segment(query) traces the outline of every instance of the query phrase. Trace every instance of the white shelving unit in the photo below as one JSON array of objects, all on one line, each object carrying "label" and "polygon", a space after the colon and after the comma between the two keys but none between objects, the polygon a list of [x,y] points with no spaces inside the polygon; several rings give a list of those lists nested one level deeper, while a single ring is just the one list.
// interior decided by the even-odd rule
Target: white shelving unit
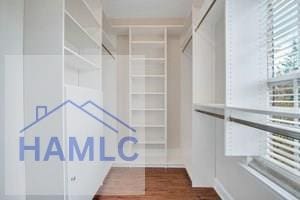
[{"label": "white shelving unit", "polygon": [[132,150],[140,153],[142,158],[139,164],[149,166],[160,166],[164,163],[167,167],[167,28],[163,27],[135,27],[129,27],[129,89],[130,93],[129,98],[129,114],[130,124],[137,129],[136,136],[138,140],[138,144],[132,145]]},{"label": "white shelving unit", "polygon": [[[100,1],[80,0],[65,0],[64,21],[64,82],[64,100],[71,100],[79,105],[90,100],[101,106],[103,105],[102,78],[102,10]],[[100,184],[89,175],[81,173],[86,169],[94,172],[93,176],[97,177],[98,181],[103,179],[106,175],[107,171],[106,163],[92,166],[87,164],[81,166],[70,163],[66,163],[66,174],[67,190],[69,195],[74,195],[84,193],[94,194],[96,190],[95,186]],[[96,124],[87,119],[79,113],[73,112],[75,111],[68,107],[65,110],[65,137],[72,137],[80,138],[84,127],[85,131],[90,132],[94,137],[105,136],[105,128],[99,124]],[[77,177],[82,180],[82,184],[75,183],[71,181],[72,177]],[[87,180],[95,181],[90,189],[85,188],[90,184]],[[103,114],[97,111],[97,117],[103,119]],[[102,170],[95,172],[100,167]],[[92,111],[96,110],[86,107]]]},{"label": "white shelving unit", "polygon": [[[99,105],[103,105],[102,82],[102,4],[101,0],[58,0],[56,1],[24,1],[24,27],[29,27],[24,30],[24,54],[33,55],[24,60],[24,91],[29,95],[24,97],[25,115],[25,122],[30,123],[33,110],[37,105],[45,105],[49,111],[69,99],[80,106],[90,99]],[[86,195],[92,199],[99,187],[99,183],[105,176],[103,163],[78,165],[73,162],[62,162],[58,160],[52,160],[50,165],[42,165],[35,167],[28,166],[28,170],[39,179],[28,177],[28,181],[44,189],[36,191],[29,189],[38,195],[41,190],[48,195],[55,191],[59,191],[58,199],[65,199],[74,200],[73,195]],[[55,117],[50,120],[45,120],[45,124],[41,124],[40,129],[31,129],[32,135],[42,132],[45,138],[40,139],[46,143],[49,137],[57,136],[62,144],[67,144],[69,137],[76,137],[79,142],[84,142],[87,132],[96,138],[103,135],[103,126],[93,120],[67,102],[63,107],[55,112]],[[97,114],[97,117],[102,118],[101,113],[95,113],[96,109],[87,106],[86,109]]]},{"label": "white shelving unit", "polygon": [[[73,85],[79,87],[91,88],[102,92],[101,75],[101,53],[102,43],[101,10],[96,11],[91,9],[94,5],[89,4],[89,2],[84,0],[65,0],[65,15],[64,22],[65,26],[64,43],[64,67],[65,85]],[[98,18],[95,13],[98,13]]]}]

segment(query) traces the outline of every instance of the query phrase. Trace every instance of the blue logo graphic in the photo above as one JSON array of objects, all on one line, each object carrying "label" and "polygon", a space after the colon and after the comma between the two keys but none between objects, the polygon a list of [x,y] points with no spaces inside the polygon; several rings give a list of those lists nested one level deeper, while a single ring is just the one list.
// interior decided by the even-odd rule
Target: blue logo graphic
[{"label": "blue logo graphic", "polygon": [[[40,137],[34,137],[34,145],[25,145],[25,141],[24,137],[20,137],[19,146],[19,155],[20,161],[25,161],[25,151],[33,151],[34,153],[35,161],[48,161],[52,157],[58,157],[62,161],[68,160],[69,161],[75,161],[75,155],[77,155],[78,161],[84,161],[87,155],[89,161],[95,161],[94,151],[95,153],[95,139],[92,137],[87,137],[81,151],[76,138],[74,137],[69,137],[68,140],[68,159],[66,158],[61,144],[58,137],[51,137],[48,143],[47,149],[43,159],[41,159],[40,146]],[[25,131],[29,129],[56,112],[68,104],[69,104],[86,114],[115,133],[118,133],[118,130],[102,120],[84,108],[88,105],[91,105],[98,110],[109,116],[133,132],[136,132],[136,130],[125,122],[120,119],[103,108],[92,101],[88,101],[81,105],[79,105],[70,100],[65,101],[48,112],[47,106],[36,106],[36,120],[25,127],[19,133],[25,133]],[[118,146],[118,153],[121,158],[126,161],[135,161],[138,157],[137,152],[130,156],[124,154],[124,145],[129,142],[135,144],[139,141],[134,137],[124,137],[119,140]],[[99,142],[99,158],[96,160],[103,161],[116,161],[116,158],[112,156],[105,156],[105,138],[101,137],[96,140]]]}]

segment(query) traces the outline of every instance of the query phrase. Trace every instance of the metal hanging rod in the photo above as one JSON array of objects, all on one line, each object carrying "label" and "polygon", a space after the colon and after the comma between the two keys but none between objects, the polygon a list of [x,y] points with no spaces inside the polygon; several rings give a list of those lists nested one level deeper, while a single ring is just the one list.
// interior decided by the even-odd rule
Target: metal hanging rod
[{"label": "metal hanging rod", "polygon": [[201,110],[197,109],[195,109],[195,111],[203,114],[215,117],[215,118],[224,119],[224,115],[214,113]]},{"label": "metal hanging rod", "polygon": [[232,117],[229,117],[229,121],[244,125],[250,127],[254,128],[268,132],[277,134],[288,137],[293,138],[299,140],[300,140],[300,132],[286,129],[272,126],[270,125],[263,124],[249,121],[236,118]]},{"label": "metal hanging rod", "polygon": [[197,32],[199,28],[209,13],[210,11],[213,7],[216,2],[216,0],[213,0],[213,1],[206,12],[205,13],[204,15],[199,22],[196,28],[195,27],[195,32]]},{"label": "metal hanging rod", "polygon": [[102,47],[115,61],[116,58],[114,56],[106,46],[102,43]]},{"label": "metal hanging rod", "polygon": [[188,46],[189,44],[192,40],[193,36],[191,35],[188,40],[185,44],[182,50],[182,52],[184,52]]},{"label": "metal hanging rod", "polygon": [[[300,131],[296,131],[288,129],[282,128],[264,124],[254,122],[246,120],[240,119],[233,117],[230,116],[228,119],[230,121],[236,123],[253,128],[280,135],[288,137],[295,139],[300,140]],[[224,115],[214,113],[201,110],[197,109],[195,109],[195,111],[200,113],[215,117],[221,119],[225,119]]]}]

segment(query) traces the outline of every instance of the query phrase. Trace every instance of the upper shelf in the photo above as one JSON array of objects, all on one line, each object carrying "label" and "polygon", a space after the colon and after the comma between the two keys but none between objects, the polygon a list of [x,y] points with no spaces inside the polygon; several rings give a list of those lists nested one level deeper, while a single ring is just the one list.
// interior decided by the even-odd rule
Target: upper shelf
[{"label": "upper shelf", "polygon": [[[101,17],[96,15],[97,11],[92,9],[96,9],[95,7],[91,7],[96,5],[89,5],[93,2],[95,2],[96,1],[80,0],[65,0],[65,9],[70,13],[78,20],[81,25],[87,29],[93,28],[98,29],[101,27]],[[98,8],[98,13],[102,13],[100,11],[100,8]],[[98,3],[99,5],[98,7],[102,4]]]},{"label": "upper shelf", "polygon": [[65,57],[64,58],[65,62],[65,66],[69,68],[73,68],[77,70],[81,71],[90,70],[99,69],[101,68],[94,63],[90,61],[84,57],[80,55],[74,51],[67,47],[65,47],[64,50]]},{"label": "upper shelf", "polygon": [[[89,31],[84,27],[66,10],[65,11],[65,38],[73,44],[75,44],[75,46],[82,48],[82,47],[86,47],[90,48],[92,47],[97,48],[101,48],[101,46],[100,39],[95,37],[94,36],[91,32],[91,30]],[[99,36],[102,34],[98,33]]]},{"label": "upper shelf", "polygon": [[131,41],[142,41],[143,43],[148,42],[158,41],[161,42],[165,42],[166,38],[166,29],[164,28],[159,27],[155,28],[135,27],[137,28],[132,28],[130,29],[131,33]]},{"label": "upper shelf", "polygon": [[134,61],[156,61],[163,62],[167,59],[163,58],[147,58],[143,57],[145,58],[139,57],[132,57],[131,60]]},{"label": "upper shelf", "polygon": [[131,44],[138,45],[165,45],[166,43],[165,41],[155,40],[157,41],[153,40],[154,41],[146,40],[135,40],[131,41]]}]

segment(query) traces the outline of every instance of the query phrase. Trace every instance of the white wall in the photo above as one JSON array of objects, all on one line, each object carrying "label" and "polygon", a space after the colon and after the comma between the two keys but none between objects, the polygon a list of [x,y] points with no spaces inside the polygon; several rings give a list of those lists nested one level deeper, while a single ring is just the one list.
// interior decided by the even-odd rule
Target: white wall
[{"label": "white wall", "polygon": [[[4,175],[4,133],[3,135],[4,131],[4,106],[5,108],[4,101],[4,71],[4,59],[2,55],[1,54],[0,63],[1,61],[0,66],[0,133],[1,131],[0,140],[0,176],[3,177]],[[4,179],[0,179],[0,198],[3,199],[4,193]]]},{"label": "white wall", "polygon": [[191,175],[192,171],[192,148],[191,150],[192,142],[192,56],[191,52],[192,46],[192,42],[190,42],[190,46],[186,49],[185,53],[182,53],[181,68],[181,110],[180,114],[181,118],[181,145],[183,161],[185,167],[190,175]]},{"label": "white wall", "polygon": [[[112,57],[106,53],[103,53],[102,61],[102,65],[103,73],[102,72],[103,81],[102,86],[103,84],[103,103],[104,109],[105,109],[109,112],[114,115],[117,115],[117,109],[118,97],[117,90],[118,86],[117,77],[117,68],[116,61],[112,59]],[[105,127],[104,132],[105,139],[107,142],[106,147],[107,151],[107,155],[114,156],[116,156],[117,146],[116,145],[117,134],[113,133],[112,131],[106,128]],[[107,115],[104,115],[104,121],[109,124],[118,129],[120,127],[118,123],[114,119]],[[105,162],[105,163],[104,175],[107,175],[112,165],[113,164],[109,162]]]},{"label": "white wall", "polygon": [[171,165],[182,164],[181,145],[180,127],[181,123],[180,124],[181,117],[180,113],[181,109],[181,92],[180,88],[181,88],[180,82],[181,76],[180,71],[181,73],[180,65],[181,67],[180,46],[180,40],[179,36],[168,35],[168,41],[167,39],[168,47],[167,55],[168,59],[168,70],[167,75],[168,89],[167,93],[168,103],[167,111],[168,117],[167,127],[168,127],[167,139],[168,147],[168,163]]},{"label": "white wall", "polygon": [[[119,117],[124,121],[129,123],[129,55],[129,39],[128,35],[119,35],[117,38],[117,48],[116,46],[118,56],[117,57],[117,94],[118,98],[117,105],[117,112]],[[123,126],[119,126],[119,131],[118,136],[120,140],[121,137],[128,136],[129,132],[127,128]],[[122,163],[121,159],[120,161],[116,163],[118,165]],[[125,151],[129,152],[129,147]]]},{"label": "white wall", "polygon": [[[63,88],[63,42],[64,38],[63,31],[63,0],[26,0],[24,7],[24,54],[26,55],[24,58],[24,98],[25,124],[27,125],[35,121],[35,107],[38,105],[46,105],[49,109],[53,108],[63,102],[63,97],[64,93]],[[63,199],[65,184],[64,170],[63,163],[58,159],[52,159],[47,162],[35,162],[30,156],[33,154],[27,154],[26,161],[26,190],[28,199],[53,199],[53,196],[39,196],[37,195],[57,194],[56,199]],[[26,142],[33,144],[33,139],[43,133],[43,137],[41,137],[41,156],[43,156],[50,138],[56,136],[62,141],[63,133],[63,114],[62,110],[58,110],[54,116],[31,128],[26,131]]]},{"label": "white wall", "polygon": [[[1,42],[0,51],[0,127],[0,174],[1,178],[0,183],[0,199],[6,200],[11,199],[20,200],[25,199],[25,164],[18,161],[18,142],[19,130],[24,126],[23,109],[23,61],[21,56],[23,51],[23,20],[24,0],[0,0],[0,44]],[[9,55],[17,55],[15,56],[7,56]]]}]

